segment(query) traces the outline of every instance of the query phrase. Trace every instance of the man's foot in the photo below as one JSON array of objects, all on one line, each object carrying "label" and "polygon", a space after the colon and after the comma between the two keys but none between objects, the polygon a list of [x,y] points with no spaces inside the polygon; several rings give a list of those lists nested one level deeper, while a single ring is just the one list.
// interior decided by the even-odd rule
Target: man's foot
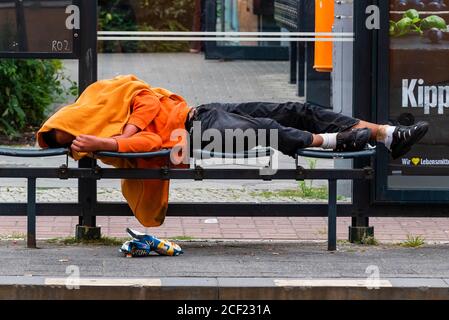
[{"label": "man's foot", "polygon": [[370,139],[371,135],[371,129],[367,128],[363,128],[359,129],[355,129],[349,130],[342,132],[337,135],[337,146],[334,151],[343,152],[360,151],[364,149],[367,145]]},{"label": "man's foot", "polygon": [[396,159],[408,153],[413,145],[421,140],[425,136],[428,131],[429,127],[429,122],[421,121],[414,125],[410,126],[398,126],[393,133],[393,138],[390,149],[393,159]]}]

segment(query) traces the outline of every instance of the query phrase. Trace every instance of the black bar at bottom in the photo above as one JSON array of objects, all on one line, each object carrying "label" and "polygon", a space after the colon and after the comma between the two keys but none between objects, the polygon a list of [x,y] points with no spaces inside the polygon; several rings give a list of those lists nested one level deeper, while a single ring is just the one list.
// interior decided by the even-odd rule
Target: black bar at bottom
[{"label": "black bar at bottom", "polygon": [[269,179],[274,180],[326,180],[330,179],[341,180],[371,179],[373,173],[371,169],[303,169],[299,170],[291,169],[277,169],[273,175],[263,176],[260,169],[219,169],[215,168],[211,169],[171,169],[166,172],[160,169],[125,169],[99,168],[98,171],[92,170],[92,163],[86,159],[86,161],[82,160],[84,168],[71,168],[62,170],[57,168],[0,168],[0,178],[53,178],[89,180],[106,179],[137,179],[135,180],[148,179],[159,180],[164,179],[197,180],[265,180]]},{"label": "black bar at bottom", "polygon": [[[257,217],[327,217],[328,203],[317,204],[298,204],[267,203],[263,204],[257,203],[171,203],[168,208],[167,216],[192,217]],[[102,203],[94,207],[94,211],[97,216],[123,216],[126,211],[132,214],[126,204]],[[339,204],[337,207],[338,215],[350,217],[352,210],[352,204]]]},{"label": "black bar at bottom", "polygon": [[[169,204],[167,216],[193,217],[198,216],[206,217],[215,216],[272,217],[280,216],[289,217],[328,217],[328,205],[324,203],[320,204],[300,203],[182,203],[178,202]],[[421,217],[425,218],[438,217],[449,217],[449,207],[445,204],[415,204],[373,204],[361,217]],[[37,216],[80,216],[81,210],[80,206],[76,203],[39,203],[36,205],[37,211]],[[94,204],[93,211],[96,216],[132,216],[132,212],[126,203],[112,203],[108,202]],[[27,212],[27,203],[0,203],[0,216],[26,216]],[[337,208],[337,217],[352,217],[357,214],[355,207],[351,204],[338,203]]]},{"label": "black bar at bottom", "polygon": [[336,228],[337,216],[337,180],[329,180],[328,211],[328,251],[335,251],[337,243],[337,232]]},{"label": "black bar at bottom", "polygon": [[27,181],[27,211],[26,209],[27,215],[27,248],[36,248],[36,216],[37,212],[36,203],[36,178],[29,178]]},{"label": "black bar at bottom", "polygon": [[[328,206],[326,203],[313,204],[309,203],[305,204],[297,203],[224,203],[181,203],[170,203],[167,214],[168,216],[191,217],[201,216],[208,217],[212,216],[233,217],[255,217],[259,216],[264,217],[326,217]],[[75,203],[37,203],[37,216],[81,216],[81,207]],[[93,205],[93,211],[96,216],[131,216],[133,215],[128,205],[125,203],[101,202]],[[9,203],[5,204],[0,204],[0,216],[25,216],[27,208],[25,203]],[[339,216],[350,217],[353,208],[351,204],[339,204],[337,207],[337,212]]]}]

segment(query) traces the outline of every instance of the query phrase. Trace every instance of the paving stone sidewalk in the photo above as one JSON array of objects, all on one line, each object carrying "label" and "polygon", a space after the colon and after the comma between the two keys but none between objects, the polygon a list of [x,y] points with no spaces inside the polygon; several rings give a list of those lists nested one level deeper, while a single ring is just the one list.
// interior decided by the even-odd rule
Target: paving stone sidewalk
[{"label": "paving stone sidewalk", "polygon": [[[101,226],[103,234],[107,236],[121,238],[127,237],[125,228],[130,227],[153,234],[160,237],[175,238],[181,238],[191,240],[208,239],[281,240],[302,240],[306,241],[327,240],[327,218],[292,217],[288,218],[272,218],[260,217],[256,218],[226,217],[167,217],[164,225],[158,228],[144,228],[132,217],[97,217],[97,224]],[[371,225],[375,227],[375,238],[382,242],[401,242],[406,240],[408,235],[423,237],[427,243],[449,243],[449,218],[371,218]],[[75,226],[78,222],[77,217],[37,217],[37,238],[42,239],[48,239],[60,237],[73,237]],[[26,231],[26,217],[0,217],[0,238],[23,238]],[[341,217],[338,221],[338,239],[347,241],[350,219]]]},{"label": "paving stone sidewalk", "polygon": [[[184,97],[189,104],[194,105],[217,102],[242,102],[261,101],[272,102],[303,101],[303,98],[296,96],[296,86],[289,83],[289,61],[233,61],[205,60],[203,54],[175,53],[154,53],[148,54],[130,53],[128,54],[99,54],[99,79],[105,79],[125,74],[134,74],[154,87],[163,87]],[[77,79],[78,70],[76,61],[68,60],[63,62],[66,68],[66,73],[73,79]]]}]

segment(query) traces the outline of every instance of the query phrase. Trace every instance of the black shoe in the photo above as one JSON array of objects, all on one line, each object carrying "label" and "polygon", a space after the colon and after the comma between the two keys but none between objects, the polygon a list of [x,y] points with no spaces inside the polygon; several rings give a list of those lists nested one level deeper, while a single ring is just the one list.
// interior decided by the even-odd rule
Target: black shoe
[{"label": "black shoe", "polygon": [[425,136],[428,131],[429,127],[429,123],[422,121],[414,125],[410,126],[398,126],[395,130],[393,134],[393,141],[390,149],[393,159],[396,159],[408,153],[413,145],[421,140]]},{"label": "black shoe", "polygon": [[342,132],[337,135],[337,146],[335,151],[340,152],[362,151],[367,145],[371,137],[371,130],[368,128],[364,128],[362,129],[355,129],[349,130]]}]

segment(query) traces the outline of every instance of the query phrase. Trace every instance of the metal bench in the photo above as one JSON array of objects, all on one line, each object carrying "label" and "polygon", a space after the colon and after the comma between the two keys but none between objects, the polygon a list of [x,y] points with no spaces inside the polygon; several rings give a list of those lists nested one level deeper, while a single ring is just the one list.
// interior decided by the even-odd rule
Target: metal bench
[{"label": "metal bench", "polygon": [[[328,250],[332,251],[336,250],[337,191],[337,180],[371,179],[374,174],[373,169],[369,167],[362,169],[306,169],[299,165],[299,157],[330,159],[346,159],[373,158],[376,153],[376,149],[344,153],[308,149],[298,150],[295,169],[279,169],[271,175],[263,175],[259,170],[249,169],[205,169],[195,163],[193,168],[185,169],[172,168],[169,162],[171,150],[162,150],[154,152],[138,153],[97,152],[94,157],[130,158],[167,158],[167,166],[160,169],[132,169],[102,168],[97,165],[91,168],[68,168],[68,161],[69,151],[65,149],[24,149],[0,148],[0,155],[12,157],[39,157],[66,156],[66,163],[57,168],[0,168],[0,177],[9,178],[27,178],[27,245],[32,248],[36,247],[36,217],[37,213],[36,194],[36,178],[73,179],[117,179],[121,178],[132,179],[155,179],[159,180],[182,179],[192,179],[198,181],[210,179],[237,180],[252,180],[260,179],[265,181],[278,180],[292,180],[301,181],[310,179],[323,180],[328,180],[329,184],[328,213]],[[192,155],[193,159],[209,159],[213,158],[230,159],[246,159],[262,157],[270,157],[270,165],[274,150],[270,148],[262,148],[239,153],[222,153],[203,150],[194,150]]]}]

